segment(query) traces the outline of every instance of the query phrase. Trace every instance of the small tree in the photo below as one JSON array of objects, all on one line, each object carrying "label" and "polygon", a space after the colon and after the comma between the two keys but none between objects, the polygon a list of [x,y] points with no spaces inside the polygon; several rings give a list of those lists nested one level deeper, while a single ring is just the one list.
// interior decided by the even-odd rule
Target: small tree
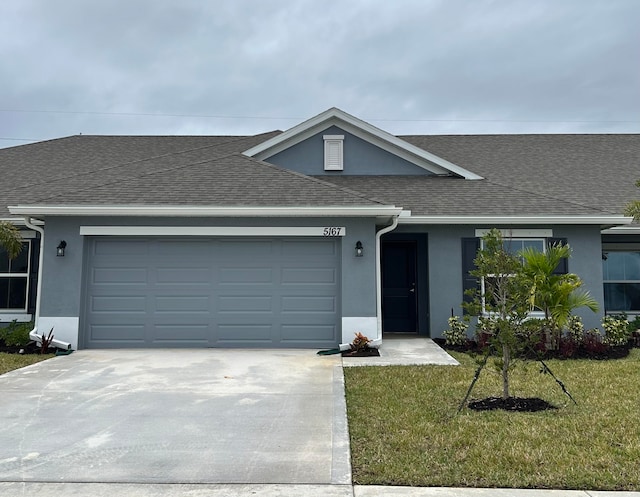
[{"label": "small tree", "polygon": [[[640,200],[633,200],[626,205],[625,212],[626,215],[634,217],[635,221],[640,222]],[[636,183],[636,187],[640,188],[640,179]]]},{"label": "small tree", "polygon": [[526,319],[529,309],[527,296],[528,288],[523,276],[521,259],[508,251],[505,247],[501,232],[494,228],[483,237],[483,245],[474,261],[477,269],[470,273],[481,280],[481,289],[472,292],[473,301],[464,305],[471,315],[482,316],[490,316],[492,323],[492,335],[488,342],[492,351],[496,352],[498,358],[494,361],[502,376],[502,396],[504,400],[510,397],[509,375],[519,351],[526,345],[520,333],[522,323]]}]

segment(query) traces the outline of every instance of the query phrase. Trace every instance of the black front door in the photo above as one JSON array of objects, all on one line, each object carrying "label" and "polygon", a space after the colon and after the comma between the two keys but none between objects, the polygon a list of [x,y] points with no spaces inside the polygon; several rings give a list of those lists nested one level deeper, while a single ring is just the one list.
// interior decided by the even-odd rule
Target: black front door
[{"label": "black front door", "polygon": [[416,261],[417,249],[415,241],[382,241],[382,306],[383,332],[408,332],[417,333],[418,329],[417,316],[417,265]]}]

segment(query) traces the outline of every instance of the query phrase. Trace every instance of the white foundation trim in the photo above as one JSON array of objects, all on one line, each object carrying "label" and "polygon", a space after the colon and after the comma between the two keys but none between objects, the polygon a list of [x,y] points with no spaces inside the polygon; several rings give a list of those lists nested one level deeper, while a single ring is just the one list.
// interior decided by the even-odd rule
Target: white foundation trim
[{"label": "white foundation trim", "polygon": [[38,334],[48,335],[53,327],[53,337],[58,340],[70,343],[72,349],[77,350],[78,346],[79,321],[79,317],[56,317],[40,316],[38,323]]},{"label": "white foundation trim", "polygon": [[374,315],[373,317],[342,317],[342,339],[341,343],[350,344],[355,337],[355,333],[361,333],[372,340],[377,338],[377,319]]},{"label": "white foundation trim", "polygon": [[347,228],[343,226],[301,227],[210,227],[159,226],[80,226],[80,235],[97,236],[214,236],[312,236],[328,238],[345,237]]}]

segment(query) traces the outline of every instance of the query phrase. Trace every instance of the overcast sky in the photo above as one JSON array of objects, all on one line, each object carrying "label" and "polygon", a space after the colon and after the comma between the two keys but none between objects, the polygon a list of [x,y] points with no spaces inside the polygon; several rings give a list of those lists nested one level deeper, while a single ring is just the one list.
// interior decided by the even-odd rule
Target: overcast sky
[{"label": "overcast sky", "polygon": [[640,0],[203,0],[3,0],[0,6],[0,148],[37,140],[80,134],[251,134],[277,129],[284,130],[334,105],[393,134],[553,133],[640,133]]}]

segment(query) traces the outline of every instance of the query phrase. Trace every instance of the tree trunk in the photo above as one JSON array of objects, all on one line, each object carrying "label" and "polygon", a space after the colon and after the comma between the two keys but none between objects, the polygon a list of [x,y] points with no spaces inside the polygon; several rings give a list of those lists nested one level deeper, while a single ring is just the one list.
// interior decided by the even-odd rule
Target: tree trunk
[{"label": "tree trunk", "polygon": [[510,397],[509,386],[509,378],[510,358],[511,354],[510,347],[506,344],[503,343],[503,362],[502,371],[503,387],[503,391],[502,398],[506,399]]}]

